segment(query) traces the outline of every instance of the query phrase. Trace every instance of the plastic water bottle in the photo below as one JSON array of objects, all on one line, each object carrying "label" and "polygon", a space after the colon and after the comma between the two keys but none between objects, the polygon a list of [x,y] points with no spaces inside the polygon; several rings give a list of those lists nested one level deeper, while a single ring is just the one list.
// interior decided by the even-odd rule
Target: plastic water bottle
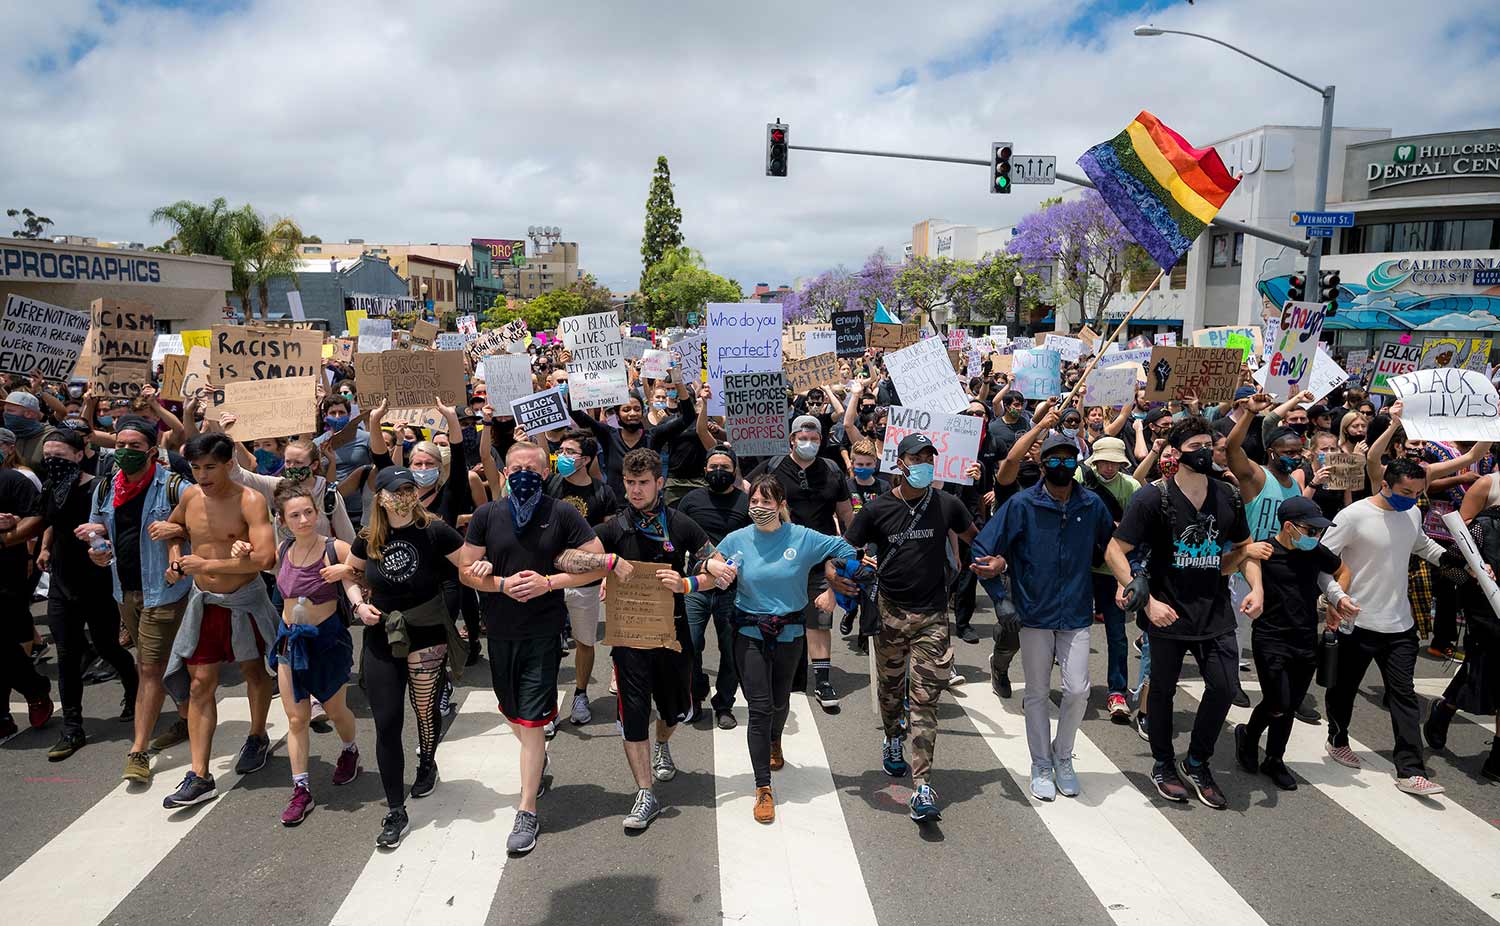
[{"label": "plastic water bottle", "polygon": [[299,596],[293,608],[293,623],[298,624],[303,624],[308,623],[308,617],[306,608],[307,598]]},{"label": "plastic water bottle", "polygon": [[110,542],[99,531],[91,531],[89,534],[89,541],[90,549],[95,552],[109,552],[111,548]]},{"label": "plastic water bottle", "polygon": [[[1345,616],[1340,619],[1338,630],[1339,634],[1351,634],[1355,626],[1357,615],[1353,616]],[[1346,596],[1346,600],[1351,604],[1357,606],[1357,601],[1351,597]]]},{"label": "plastic water bottle", "polygon": [[[743,554],[737,551],[727,558],[726,562],[737,571],[744,558]],[[715,583],[716,587],[720,589],[726,589],[730,583],[723,576],[716,578]]]}]

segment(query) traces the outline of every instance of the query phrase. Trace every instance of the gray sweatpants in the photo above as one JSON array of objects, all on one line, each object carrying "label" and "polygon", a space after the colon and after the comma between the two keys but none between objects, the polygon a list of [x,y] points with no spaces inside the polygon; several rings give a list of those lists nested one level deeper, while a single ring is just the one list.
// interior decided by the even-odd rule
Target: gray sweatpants
[{"label": "gray sweatpants", "polygon": [[[1033,764],[1049,766],[1055,761],[1072,757],[1076,735],[1086,709],[1089,692],[1089,627],[1062,631],[1044,630],[1022,627],[1019,631],[1025,686],[1022,703],[1029,747]],[[1049,716],[1052,667],[1055,659],[1061,670],[1062,694],[1055,736]]]}]

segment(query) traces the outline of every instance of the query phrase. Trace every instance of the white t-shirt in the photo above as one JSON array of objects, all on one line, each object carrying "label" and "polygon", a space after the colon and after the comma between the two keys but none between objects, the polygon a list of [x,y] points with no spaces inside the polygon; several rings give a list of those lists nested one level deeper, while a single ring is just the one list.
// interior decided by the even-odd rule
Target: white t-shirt
[{"label": "white t-shirt", "polygon": [[1371,498],[1365,498],[1339,511],[1321,542],[1342,559],[1351,572],[1349,593],[1362,607],[1354,626],[1382,633],[1401,633],[1414,625],[1408,595],[1409,558],[1415,554],[1435,565],[1444,550],[1422,531],[1420,510],[1415,507],[1404,512],[1384,510]]}]

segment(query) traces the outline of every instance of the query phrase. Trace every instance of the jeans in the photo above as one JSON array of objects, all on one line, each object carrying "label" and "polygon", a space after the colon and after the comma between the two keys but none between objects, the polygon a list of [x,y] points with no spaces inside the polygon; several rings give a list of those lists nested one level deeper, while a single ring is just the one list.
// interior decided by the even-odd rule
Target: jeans
[{"label": "jeans", "polygon": [[1376,663],[1381,673],[1394,736],[1392,758],[1399,778],[1426,774],[1423,760],[1420,724],[1420,708],[1413,681],[1418,645],[1415,627],[1396,633],[1382,633],[1356,626],[1351,633],[1340,636],[1335,680],[1326,697],[1329,741],[1333,746],[1347,746],[1349,727],[1356,695],[1371,661]]},{"label": "jeans", "polygon": [[770,786],[770,753],[772,743],[779,742],[789,713],[790,694],[797,667],[805,662],[805,635],[786,643],[754,639],[735,631],[732,642],[733,653],[748,706],[747,741],[756,787]]},{"label": "jeans", "polygon": [[711,705],[715,713],[732,711],[739,682],[734,648],[735,634],[730,625],[735,596],[733,591],[712,589],[687,594],[684,599],[689,630],[694,649],[692,693],[695,703],[708,698],[710,681],[703,667],[703,655],[706,643],[706,629],[711,617],[715,629],[719,657],[716,683]]},{"label": "jeans", "polygon": [[1216,740],[1227,717],[1237,685],[1238,658],[1236,638],[1232,630],[1214,639],[1190,641],[1151,635],[1150,689],[1147,698],[1148,730],[1153,758],[1157,763],[1171,763],[1175,757],[1173,742],[1173,701],[1184,657],[1191,653],[1195,659],[1205,683],[1205,691],[1194,720],[1189,748],[1189,757],[1205,763],[1212,757]]},{"label": "jeans", "polygon": [[[1087,706],[1089,691],[1088,667],[1089,653],[1089,627],[1057,631],[1022,627],[1019,633],[1025,681],[1025,691],[1022,704],[1031,758],[1034,765],[1051,765],[1054,761],[1071,759],[1077,732]],[[1052,732],[1050,716],[1050,684],[1054,658],[1060,667],[1062,693],[1055,736]]]},{"label": "jeans", "polygon": [[49,598],[47,604],[47,620],[58,649],[59,690],[65,732],[83,732],[82,702],[82,658],[89,647],[85,634],[86,625],[95,652],[115,669],[123,686],[127,704],[134,705],[138,684],[138,677],[133,658],[119,643],[119,612],[112,599],[100,598],[95,600],[81,599]]},{"label": "jeans", "polygon": [[1125,695],[1127,686],[1129,644],[1126,632],[1127,616],[1114,600],[1118,585],[1112,575],[1095,573],[1091,576],[1095,611],[1103,615],[1107,642],[1107,693]]}]

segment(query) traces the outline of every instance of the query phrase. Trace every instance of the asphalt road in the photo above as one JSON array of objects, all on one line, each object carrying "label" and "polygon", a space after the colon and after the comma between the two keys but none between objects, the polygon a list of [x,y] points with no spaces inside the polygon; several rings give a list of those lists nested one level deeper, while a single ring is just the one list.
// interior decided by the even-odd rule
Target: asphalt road
[{"label": "asphalt road", "polygon": [[[220,776],[218,801],[170,814],[159,803],[187,766],[186,743],[155,757],[156,779],[148,793],[135,793],[118,780],[130,730],[118,721],[119,684],[92,685],[85,696],[89,745],[64,763],[46,761],[61,718],[0,746],[0,907],[8,924],[57,926],[204,922],[219,926],[348,923],[540,924],[879,923],[1257,924],[1486,923],[1500,919],[1500,788],[1478,774],[1493,737],[1492,719],[1461,717],[1430,768],[1449,794],[1428,801],[1397,793],[1388,770],[1391,732],[1372,670],[1351,731],[1367,768],[1355,774],[1322,757],[1323,727],[1297,723],[1287,759],[1303,785],[1289,794],[1235,767],[1227,726],[1212,764],[1231,804],[1226,811],[1161,802],[1149,784],[1150,752],[1131,728],[1112,724],[1104,710],[1103,627],[1094,633],[1093,694],[1076,751],[1084,796],[1041,805],[1027,793],[1019,659],[1015,697],[1003,703],[991,693],[987,669],[989,613],[980,612],[981,645],[954,644],[967,684],[942,700],[934,782],[943,803],[943,821],[920,829],[906,817],[907,786],[880,771],[880,730],[871,708],[866,657],[835,640],[834,677],[845,703],[836,716],[795,695],[775,826],[761,827],[749,819],[752,786],[742,727],[727,734],[702,721],[671,740],[679,775],[656,789],[668,809],[647,833],[626,836],[620,825],[634,795],[614,723],[614,701],[596,668],[592,724],[562,729],[552,744],[552,790],[541,800],[541,843],[527,858],[505,858],[516,790],[515,741],[498,718],[484,663],[469,672],[457,695],[462,710],[438,755],[441,782],[432,797],[409,803],[413,832],[395,853],[377,853],[373,844],[384,811],[366,702],[353,693],[366,771],[347,788],[328,783],[340,743],[333,733],[313,734],[312,785],[319,807],[295,830],[278,825],[291,786],[285,747],[278,744],[266,768],[241,780]],[[223,689],[215,761],[228,765],[247,730],[243,684]],[[1190,668],[1177,699],[1176,727],[1181,750],[1201,686]],[[1430,698],[1450,668],[1423,656],[1419,691]],[[273,741],[286,730],[279,701],[271,709]]]}]

